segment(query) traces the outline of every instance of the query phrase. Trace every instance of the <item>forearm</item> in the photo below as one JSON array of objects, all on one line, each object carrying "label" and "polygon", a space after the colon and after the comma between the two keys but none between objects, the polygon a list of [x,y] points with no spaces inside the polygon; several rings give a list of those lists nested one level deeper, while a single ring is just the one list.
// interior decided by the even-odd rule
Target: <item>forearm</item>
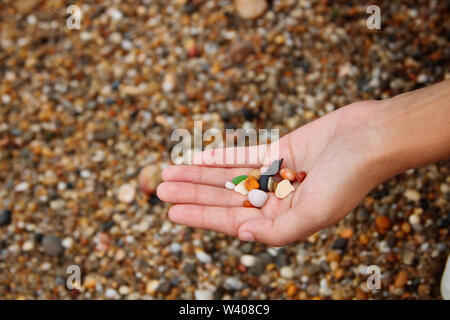
[{"label": "forearm", "polygon": [[419,167],[428,163],[450,158],[450,79],[425,88],[420,89],[385,100],[375,109],[373,117],[379,132],[379,140],[377,145],[380,149],[378,163],[385,168],[385,178],[398,174],[411,168]]}]

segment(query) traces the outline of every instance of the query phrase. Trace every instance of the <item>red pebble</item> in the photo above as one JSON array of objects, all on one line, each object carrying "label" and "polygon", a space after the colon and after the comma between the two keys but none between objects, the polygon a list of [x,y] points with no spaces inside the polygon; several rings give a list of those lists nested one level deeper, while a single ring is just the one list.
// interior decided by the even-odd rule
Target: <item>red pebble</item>
[{"label": "red pebble", "polygon": [[247,269],[243,264],[239,264],[238,266],[238,270],[242,273],[245,273]]},{"label": "red pebble", "polygon": [[243,203],[243,206],[246,207],[250,208],[254,208],[254,207],[250,202],[249,200],[245,200]]},{"label": "red pebble", "polygon": [[302,183],[304,179],[305,179],[307,174],[306,173],[305,171],[300,171],[302,172],[297,173],[296,178],[297,182]]}]

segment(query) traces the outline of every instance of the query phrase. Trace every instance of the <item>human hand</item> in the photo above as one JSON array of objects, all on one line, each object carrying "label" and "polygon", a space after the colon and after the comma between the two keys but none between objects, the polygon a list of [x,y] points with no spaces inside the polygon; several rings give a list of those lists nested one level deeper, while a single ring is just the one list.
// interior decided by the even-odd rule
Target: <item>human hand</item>
[{"label": "human hand", "polygon": [[[214,150],[200,153],[204,162],[200,165],[191,165],[169,166],[162,173],[163,183],[159,185],[157,192],[159,199],[176,204],[169,210],[169,218],[174,222],[194,227],[214,230],[238,237],[245,241],[257,241],[276,246],[280,246],[296,240],[301,240],[319,230],[334,224],[346,216],[372,188],[385,179],[384,171],[377,168],[379,142],[377,128],[371,125],[371,111],[381,102],[375,101],[368,101],[351,104],[297,129],[281,138],[279,142],[280,156],[276,159],[268,155],[263,156],[259,164],[237,166],[233,164],[217,165],[204,163],[217,163]],[[269,193],[269,199],[262,208],[246,208],[241,205],[246,197],[224,187],[225,182],[236,176],[248,173],[252,167],[262,167],[279,158],[284,158],[282,167],[307,172],[307,177],[301,185],[295,184],[296,190],[283,199],[278,199],[273,193]],[[251,153],[261,149],[265,150],[267,145],[242,148],[233,148],[234,153]]]}]

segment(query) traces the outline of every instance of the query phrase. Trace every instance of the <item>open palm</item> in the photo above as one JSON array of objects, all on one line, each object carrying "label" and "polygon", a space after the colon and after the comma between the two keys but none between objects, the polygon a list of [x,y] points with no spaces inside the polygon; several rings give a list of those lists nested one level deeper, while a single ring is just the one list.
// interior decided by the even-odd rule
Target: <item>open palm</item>
[{"label": "open palm", "polygon": [[[296,240],[301,240],[319,230],[335,223],[347,215],[359,202],[367,192],[383,179],[373,166],[376,133],[370,127],[366,110],[368,106],[378,102],[360,102],[342,108],[304,126],[286,135],[279,140],[280,155],[275,158],[267,154],[262,157],[261,162],[255,165],[213,164],[218,152],[206,151],[200,154],[204,162],[199,165],[190,165],[170,166],[162,172],[163,181],[156,191],[161,200],[177,204],[169,210],[169,217],[172,221],[194,227],[216,230],[239,238],[246,241],[258,241],[271,245],[280,246]],[[284,159],[282,167],[292,168],[296,171],[305,171],[309,174],[302,184],[294,183],[295,191],[283,199],[278,199],[273,193],[269,193],[269,199],[263,208],[246,208],[241,205],[248,198],[224,187],[225,182],[236,176],[248,173],[252,167],[266,166],[279,157]],[[267,145],[233,149],[235,153],[265,152]]]}]

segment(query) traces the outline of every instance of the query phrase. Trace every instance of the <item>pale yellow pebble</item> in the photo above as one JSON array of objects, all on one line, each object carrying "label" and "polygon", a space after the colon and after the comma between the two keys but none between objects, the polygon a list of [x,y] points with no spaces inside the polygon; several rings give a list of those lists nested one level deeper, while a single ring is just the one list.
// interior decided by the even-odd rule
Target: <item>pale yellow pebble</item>
[{"label": "pale yellow pebble", "polygon": [[291,193],[294,189],[294,188],[289,181],[290,180],[285,179],[281,181],[276,188],[275,195],[279,198],[281,199],[284,198]]},{"label": "pale yellow pebble", "polygon": [[253,176],[256,180],[260,181],[259,180],[261,176],[261,171],[258,169],[253,169],[248,175],[249,176]]}]

